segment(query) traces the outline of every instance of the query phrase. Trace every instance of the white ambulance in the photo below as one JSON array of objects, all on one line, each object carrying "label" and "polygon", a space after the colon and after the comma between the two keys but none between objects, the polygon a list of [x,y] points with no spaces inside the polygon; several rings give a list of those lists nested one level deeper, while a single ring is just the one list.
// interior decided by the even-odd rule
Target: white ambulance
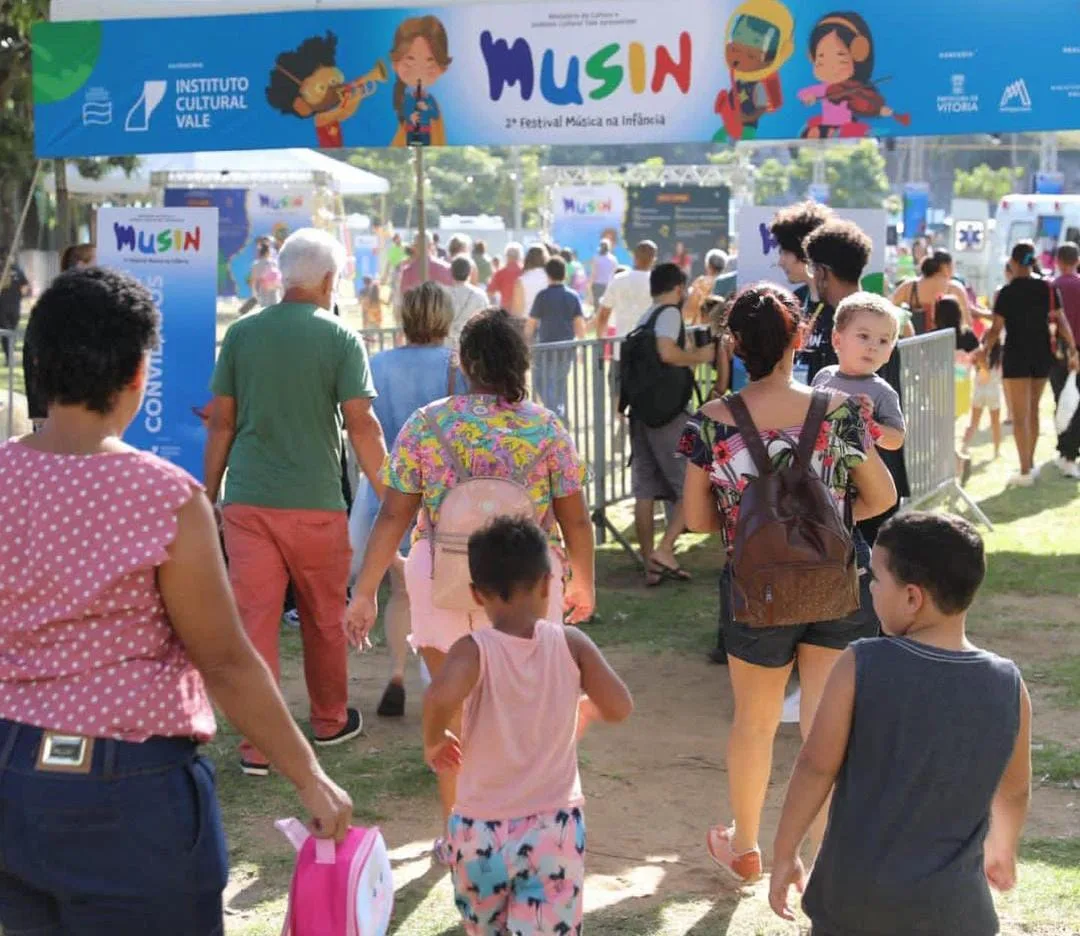
[{"label": "white ambulance", "polygon": [[993,236],[993,248],[990,260],[989,280],[993,289],[1004,281],[1004,268],[1014,244],[1021,240],[1031,240],[1035,243],[1037,257],[1042,268],[1049,272],[1053,270],[1055,253],[1058,245],[1066,240],[1080,243],[1080,195],[1064,194],[1011,194],[1003,198],[998,208]]}]

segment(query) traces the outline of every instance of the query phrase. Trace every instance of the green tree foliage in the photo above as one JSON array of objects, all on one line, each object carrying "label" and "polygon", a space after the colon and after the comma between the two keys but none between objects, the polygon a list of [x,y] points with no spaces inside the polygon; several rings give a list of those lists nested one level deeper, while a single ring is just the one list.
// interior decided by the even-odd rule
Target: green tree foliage
[{"label": "green tree foliage", "polygon": [[787,200],[790,181],[788,167],[776,158],[769,158],[764,161],[758,169],[754,179],[755,197],[755,205],[770,205],[779,204]]},{"label": "green tree foliage", "polygon": [[[874,140],[864,140],[852,146],[833,146],[825,150],[826,180],[829,186],[829,204],[834,207],[861,208],[880,208],[890,192],[885,160]],[[805,193],[813,177],[814,148],[802,147],[791,170],[792,194],[797,197]]]},{"label": "green tree foliage", "polygon": [[[49,0],[0,0],[0,247],[8,243],[13,235],[18,213],[26,197],[35,164],[33,153],[33,91],[31,73],[31,26],[47,17]],[[79,73],[90,67],[88,63],[97,50],[84,40],[51,72],[46,68],[38,80],[48,86],[42,93],[55,96],[63,93],[64,81],[74,81]],[[73,161],[80,173],[89,178],[97,178],[117,165],[129,173],[137,163],[136,157],[121,157],[77,159]],[[65,219],[72,217],[65,204],[57,207],[56,218]],[[57,233],[61,245],[70,240],[71,232],[62,230]],[[63,198],[64,186],[59,185],[58,194]]]},{"label": "green tree foliage", "polygon": [[[520,147],[517,152],[505,147],[484,148],[467,146],[424,150],[425,174],[428,184],[425,195],[429,208],[443,215],[456,214],[469,215],[484,214],[501,216],[508,226],[513,225],[515,188],[522,185],[522,213],[524,226],[533,227],[539,225],[542,193],[538,170],[547,151],[541,147]],[[342,155],[352,164],[386,178],[391,183],[387,200],[392,222],[402,227],[410,218],[409,206],[415,197],[415,167],[411,152],[399,149],[358,149]],[[348,207],[378,213],[378,200],[353,199]]]},{"label": "green tree foliage", "polygon": [[1023,168],[1003,167],[995,170],[985,163],[976,166],[969,171],[956,168],[953,189],[954,195],[959,198],[981,199],[994,204],[1013,191],[1017,182],[1023,174]]},{"label": "green tree foliage", "polygon": [[47,15],[48,0],[0,0],[0,164],[3,168],[0,178],[0,248],[12,237],[19,205],[25,196],[25,189],[33,172],[32,139],[32,97],[30,83],[30,29],[32,22]]}]

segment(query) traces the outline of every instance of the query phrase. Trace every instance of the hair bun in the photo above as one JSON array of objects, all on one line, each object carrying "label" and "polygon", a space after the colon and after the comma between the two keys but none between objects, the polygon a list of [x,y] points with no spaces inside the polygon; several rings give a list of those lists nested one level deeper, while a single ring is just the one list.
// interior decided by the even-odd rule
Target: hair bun
[{"label": "hair bun", "polygon": [[757,380],[771,373],[791,346],[798,329],[799,316],[797,299],[787,290],[772,283],[762,283],[745,288],[733,301],[729,318],[729,327],[736,340],[736,353],[744,362],[751,380]]}]

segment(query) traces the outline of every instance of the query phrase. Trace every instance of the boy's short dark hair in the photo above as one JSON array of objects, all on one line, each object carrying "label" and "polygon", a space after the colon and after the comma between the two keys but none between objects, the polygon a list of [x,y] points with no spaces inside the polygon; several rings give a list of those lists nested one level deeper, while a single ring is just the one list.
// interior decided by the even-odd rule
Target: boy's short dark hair
[{"label": "boy's short dark hair", "polygon": [[687,282],[687,277],[684,271],[675,263],[666,262],[657,265],[650,273],[650,295],[655,298],[662,295],[680,286],[685,286]]},{"label": "boy's short dark hair", "polygon": [[1059,245],[1056,254],[1056,260],[1065,265],[1070,266],[1080,263],[1080,247],[1075,242],[1069,241],[1065,241]]},{"label": "boy's short dark hair", "polygon": [[840,281],[857,285],[871,257],[872,243],[869,237],[853,222],[842,220],[831,220],[815,229],[805,240],[804,250],[809,261],[815,265],[828,268]]},{"label": "boy's short dark hair", "polygon": [[913,511],[896,515],[881,528],[875,544],[888,552],[888,570],[899,583],[918,586],[927,592],[939,610],[946,614],[960,614],[969,608],[985,576],[986,568],[984,546],[981,536],[971,523],[955,515],[929,512]]},{"label": "boy's short dark hair", "polygon": [[507,602],[518,588],[531,588],[551,572],[548,541],[544,533],[534,521],[521,517],[501,517],[468,538],[468,552],[470,573],[474,586],[483,593],[496,595]]},{"label": "boy's short dark hair", "polygon": [[555,282],[564,282],[567,272],[567,265],[565,260],[560,256],[554,256],[547,261],[544,268],[549,279]]},{"label": "boy's short dark hair", "polygon": [[807,258],[802,245],[810,233],[828,221],[834,215],[828,207],[813,201],[806,201],[780,210],[774,217],[770,227],[771,232],[781,250],[792,253],[799,261],[805,262]]},{"label": "boy's short dark hair", "polygon": [[462,283],[467,282],[471,277],[473,268],[471,260],[466,256],[459,255],[451,262],[451,274],[455,282]]}]

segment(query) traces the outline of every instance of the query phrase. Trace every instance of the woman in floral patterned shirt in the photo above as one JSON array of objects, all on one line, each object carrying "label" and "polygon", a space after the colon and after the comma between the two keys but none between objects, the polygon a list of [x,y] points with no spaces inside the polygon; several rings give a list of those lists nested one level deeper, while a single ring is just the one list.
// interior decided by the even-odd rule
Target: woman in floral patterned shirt
[{"label": "woman in floral patterned shirt", "polygon": [[[451,397],[411,416],[400,432],[382,472],[387,494],[371,535],[349,613],[350,637],[361,646],[376,619],[376,592],[404,534],[419,515],[414,538],[426,538],[450,489],[460,480],[429,424],[433,418],[458,459],[474,477],[512,478],[528,468],[527,485],[542,527],[550,533],[556,572],[549,615],[552,620],[580,623],[591,617],[595,605],[593,533],[583,490],[587,470],[566,430],[552,412],[527,400],[528,345],[506,311],[490,309],[473,317],[461,332],[460,361],[472,392]],[[491,625],[481,611],[473,614],[436,609],[432,602],[430,549],[414,548],[405,564],[405,578],[411,606],[412,645],[420,651],[433,677],[438,673],[453,643],[473,630]],[[454,806],[454,774],[439,773],[439,783],[445,818]],[[564,591],[562,575],[570,573]]]},{"label": "woman in floral patterned shirt", "polygon": [[[804,736],[808,732],[827,677],[836,659],[852,640],[877,635],[876,624],[857,614],[850,618],[798,626],[764,628],[726,622],[724,631],[736,708],[727,751],[730,802],[734,820],[730,827],[716,826],[708,832],[707,847],[714,861],[737,878],[746,882],[760,876],[762,867],[757,835],[770,774],[773,742],[780,720],[785,687],[797,658],[802,691],[801,722]],[[732,306],[728,326],[735,342],[735,352],[745,363],[751,383],[740,393],[776,466],[791,458],[811,402],[811,390],[792,379],[793,357],[801,342],[798,302],[786,289],[763,283],[741,292]],[[719,531],[729,549],[734,541],[742,493],[757,471],[726,403],[721,399],[709,403],[690,421],[679,448],[689,461],[683,499],[688,523],[692,531]],[[812,466],[842,506],[851,506],[855,520],[876,515],[893,503],[895,492],[891,478],[875,449],[869,409],[838,392],[833,397],[815,444]],[[863,547],[859,568],[868,566],[868,551]]]}]

